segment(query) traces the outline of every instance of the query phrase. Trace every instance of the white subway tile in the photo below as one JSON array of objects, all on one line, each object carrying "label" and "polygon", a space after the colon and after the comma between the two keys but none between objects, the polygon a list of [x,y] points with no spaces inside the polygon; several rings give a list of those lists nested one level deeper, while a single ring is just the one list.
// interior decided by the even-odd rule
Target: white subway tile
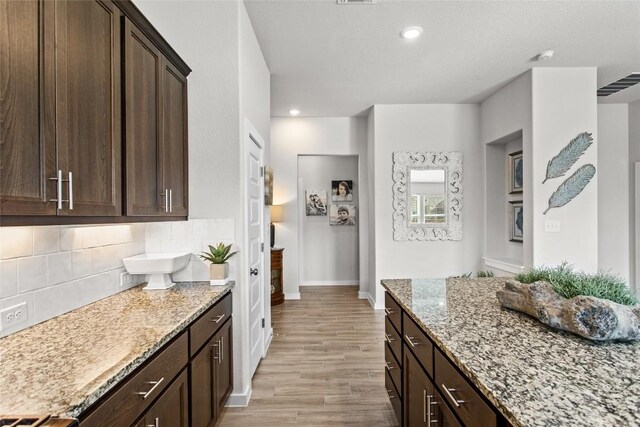
[{"label": "white subway tile", "polygon": [[20,257],[33,256],[33,228],[29,227],[0,227],[0,259],[7,259]]},{"label": "white subway tile", "polygon": [[127,243],[133,241],[133,236],[129,225],[116,225],[114,226],[107,226],[103,227],[100,231],[100,240],[102,245],[111,245]]},{"label": "white subway tile", "polygon": [[35,308],[34,307],[35,319],[35,324],[55,317],[79,307],[83,305],[80,290],[79,281],[72,281],[63,284],[42,289],[34,292]]},{"label": "white subway tile", "polygon": [[82,280],[79,288],[79,292],[82,303],[82,305],[86,305],[111,295],[117,293],[118,289],[118,283],[120,270],[114,270],[104,273],[88,277]]},{"label": "white subway tile", "polygon": [[129,243],[128,243],[124,245],[124,251],[123,256],[124,258],[133,256],[145,253],[145,242],[143,241],[137,241]]},{"label": "white subway tile", "polygon": [[207,221],[200,219],[189,220],[192,226],[192,239],[202,239],[207,237],[208,231]]},{"label": "white subway tile", "polygon": [[146,240],[145,245],[145,252],[148,253],[160,253],[161,251],[161,242],[163,242],[159,239],[149,239],[151,240]]},{"label": "white subway tile", "polygon": [[131,229],[132,237],[133,241],[144,241],[145,239],[145,224],[132,224],[130,225]]},{"label": "white subway tile", "polygon": [[34,235],[33,239],[34,249],[34,255],[39,255],[60,252],[60,232],[59,227],[54,226],[52,227],[36,227],[33,229]]},{"label": "white subway tile", "polygon": [[95,274],[122,267],[123,265],[122,260],[124,252],[124,245],[112,245],[92,249],[92,273]]},{"label": "white subway tile", "polygon": [[60,230],[60,247],[61,251],[69,251],[81,249],[83,248],[83,228],[79,227],[62,227]]},{"label": "white subway tile", "polygon": [[171,222],[163,222],[161,223],[147,223],[145,229],[145,236],[146,240],[159,239],[171,239]]},{"label": "white subway tile", "polygon": [[48,256],[48,286],[50,286],[73,280],[75,278],[73,273],[72,264],[72,256],[71,252],[60,252],[62,253],[53,254]]},{"label": "white subway tile", "polygon": [[92,248],[102,246],[101,235],[101,227],[87,227],[83,229],[83,248],[87,249],[88,248]]},{"label": "white subway tile", "polygon": [[20,258],[18,261],[18,282],[19,292],[22,293],[42,288],[47,286],[47,256],[39,256],[37,257]]},{"label": "white subway tile", "polygon": [[161,246],[160,251],[163,253],[176,253],[181,252],[181,241],[179,240],[162,240],[161,242]]},{"label": "white subway tile", "polygon": [[176,222],[171,222],[171,239],[176,240],[182,240],[191,239],[191,232],[192,226],[190,222],[186,221],[180,221]]},{"label": "white subway tile", "polygon": [[8,260],[0,262],[0,298],[4,298],[9,297],[14,295],[18,292],[17,269],[17,260]]},{"label": "white subway tile", "polygon": [[20,294],[12,297],[0,299],[0,309],[3,309],[25,302],[27,303],[27,321],[4,329],[0,331],[0,336],[6,336],[32,326],[36,323],[35,318],[35,312],[34,295],[33,291],[28,293]]},{"label": "white subway tile", "polygon": [[171,277],[174,282],[185,282],[192,281],[193,279],[193,269],[192,265],[193,261],[191,260],[190,260],[187,266],[181,270],[172,274]]},{"label": "white subway tile", "polygon": [[234,220],[230,219],[222,219],[220,220],[212,219],[208,221],[208,226],[210,234],[210,238],[222,240],[235,240]]},{"label": "white subway tile", "polygon": [[72,268],[74,279],[76,279],[90,275],[92,271],[92,254],[90,249],[86,249],[88,250],[74,251],[71,253],[72,261]]},{"label": "white subway tile", "polygon": [[210,279],[209,272],[209,264],[199,260],[195,260],[193,263],[193,281],[206,281]]},{"label": "white subway tile", "polygon": [[181,243],[180,251],[185,252],[187,252],[198,255],[202,252],[202,241],[198,240],[182,240]]}]

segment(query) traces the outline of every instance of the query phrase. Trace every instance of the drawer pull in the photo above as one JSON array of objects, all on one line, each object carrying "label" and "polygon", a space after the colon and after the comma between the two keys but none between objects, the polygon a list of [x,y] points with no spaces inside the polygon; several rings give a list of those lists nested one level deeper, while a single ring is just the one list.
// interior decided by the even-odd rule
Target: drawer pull
[{"label": "drawer pull", "polygon": [[394,341],[396,340],[392,338],[391,337],[391,336],[385,333],[385,340],[389,343],[393,342]]},{"label": "drawer pull", "polygon": [[225,316],[225,314],[224,313],[216,317],[215,319],[211,319],[210,322],[216,323],[216,324],[220,322]]},{"label": "drawer pull", "polygon": [[164,377],[157,381],[151,381],[147,383],[154,385],[146,392],[136,392],[135,394],[144,396],[143,397],[143,399],[145,399],[164,381]]},{"label": "drawer pull", "polygon": [[415,339],[415,337],[410,337],[405,334],[405,337],[409,343],[412,347],[416,347],[417,346],[421,344],[419,343],[413,343],[415,342],[411,341]]},{"label": "drawer pull", "polygon": [[389,389],[385,389],[388,397],[389,399],[390,400],[395,398],[396,397],[391,394],[392,392],[393,391]]},{"label": "drawer pull", "polygon": [[213,353],[213,359],[219,363],[220,363],[220,357],[221,353],[220,346],[220,340],[219,340],[215,343],[217,344],[212,344],[211,347],[216,348],[218,349],[217,354]]},{"label": "drawer pull", "polygon": [[386,315],[390,316],[391,315],[395,313],[395,312],[385,307],[385,311]]},{"label": "drawer pull", "polygon": [[455,406],[459,408],[461,404],[466,402],[463,400],[459,400],[454,397],[451,392],[453,392],[457,391],[457,389],[451,388],[447,388],[445,384],[442,384],[442,387],[450,399],[455,405]]},{"label": "drawer pull", "polygon": [[156,417],[154,421],[154,424],[147,424],[146,427],[160,427],[159,418],[160,417]]},{"label": "drawer pull", "polygon": [[437,405],[437,402],[433,401],[433,395],[427,395],[427,391],[423,389],[423,421],[428,426],[434,423],[438,423],[438,421],[432,418],[431,406]]},{"label": "drawer pull", "polygon": [[390,371],[391,370],[396,368],[389,362],[385,362],[386,368],[387,369]]}]

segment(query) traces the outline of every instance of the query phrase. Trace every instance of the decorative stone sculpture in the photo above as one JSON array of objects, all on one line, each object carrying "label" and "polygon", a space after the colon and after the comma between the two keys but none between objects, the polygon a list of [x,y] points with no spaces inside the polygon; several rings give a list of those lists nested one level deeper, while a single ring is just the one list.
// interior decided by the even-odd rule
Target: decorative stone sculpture
[{"label": "decorative stone sculpture", "polygon": [[619,304],[611,301],[590,296],[579,296],[569,299],[563,297],[554,291],[549,283],[542,281],[526,284],[521,283],[514,280],[508,280],[505,285],[505,289],[497,292],[497,297],[503,307],[522,312],[534,317],[550,327],[570,332],[595,341],[619,340],[624,341],[640,340],[640,305],[630,306]]}]

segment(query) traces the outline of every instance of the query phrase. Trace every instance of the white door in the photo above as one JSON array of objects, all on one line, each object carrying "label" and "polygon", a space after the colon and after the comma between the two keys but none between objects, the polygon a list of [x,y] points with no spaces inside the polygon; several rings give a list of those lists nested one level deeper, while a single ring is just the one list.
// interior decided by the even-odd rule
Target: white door
[{"label": "white door", "polygon": [[247,130],[246,135],[246,165],[247,183],[246,193],[247,197],[246,204],[246,220],[247,228],[246,232],[248,253],[248,264],[249,272],[247,272],[248,282],[249,311],[250,377],[252,377],[263,354],[263,327],[262,322],[263,316],[263,287],[264,275],[262,249],[264,190],[262,171],[263,162],[262,158],[263,150],[262,139],[252,130]]}]

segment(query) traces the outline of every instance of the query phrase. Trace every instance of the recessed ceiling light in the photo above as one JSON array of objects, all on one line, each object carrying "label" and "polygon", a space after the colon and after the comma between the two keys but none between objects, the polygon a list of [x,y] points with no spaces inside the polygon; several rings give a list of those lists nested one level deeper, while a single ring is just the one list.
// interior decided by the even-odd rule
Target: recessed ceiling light
[{"label": "recessed ceiling light", "polygon": [[290,115],[295,116],[299,115],[300,114],[300,110],[296,109],[293,109],[289,110]]},{"label": "recessed ceiling light", "polygon": [[548,60],[552,58],[554,54],[554,51],[552,50],[544,50],[546,51],[540,52],[537,56],[537,60],[541,62],[544,61]]},{"label": "recessed ceiling light", "polygon": [[423,31],[422,27],[418,26],[411,26],[402,30],[400,34],[401,37],[408,40],[417,38],[418,37],[423,33]]}]

